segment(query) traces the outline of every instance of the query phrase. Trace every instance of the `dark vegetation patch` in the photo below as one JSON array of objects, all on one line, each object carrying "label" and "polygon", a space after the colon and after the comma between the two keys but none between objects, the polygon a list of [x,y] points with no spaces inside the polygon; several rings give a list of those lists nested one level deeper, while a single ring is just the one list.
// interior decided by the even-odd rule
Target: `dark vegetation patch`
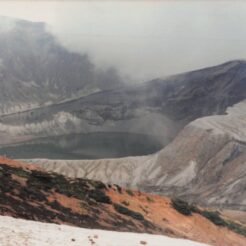
[{"label": "dark vegetation patch", "polygon": [[209,211],[206,210],[202,211],[199,213],[211,221],[216,225],[221,226],[225,226],[227,225],[226,221],[222,218],[221,217],[218,211]]},{"label": "dark vegetation patch", "polygon": [[134,196],[134,194],[131,190],[127,189],[126,191],[128,195],[133,196]]},{"label": "dark vegetation patch", "polygon": [[109,198],[106,194],[105,196],[105,193],[100,190],[93,190],[89,193],[89,197],[93,199],[97,202],[102,203],[111,204],[112,202],[110,198],[110,196]]},{"label": "dark vegetation patch", "polygon": [[124,201],[121,202],[123,205],[128,206],[130,205],[129,201],[124,200]]},{"label": "dark vegetation patch", "polygon": [[[146,232],[161,231],[161,229],[144,219],[142,214],[132,211],[120,205],[114,204],[114,208],[118,212],[113,215],[107,206],[113,206],[111,199],[105,192],[109,187],[101,182],[83,179],[70,179],[60,174],[44,172],[36,170],[28,170],[16,167],[12,167],[8,165],[0,164],[0,215],[7,215],[19,218],[44,222],[55,223],[59,222],[69,224],[80,227],[89,228],[127,231],[142,232]],[[81,208],[81,213],[73,211],[72,207],[65,207],[56,198],[55,193],[61,194],[68,198],[77,198]],[[18,176],[25,180],[23,185],[12,175]],[[124,214],[129,216],[129,218],[124,218],[119,214]],[[119,193],[123,192],[120,187],[116,186]]]},{"label": "dark vegetation patch", "polygon": [[188,216],[193,214],[191,213],[197,213],[201,215],[209,220],[216,225],[219,226],[225,227],[237,233],[246,237],[246,227],[242,226],[242,225],[229,220],[223,218],[218,211],[212,211],[204,210],[200,209],[194,205],[187,203],[187,202],[177,198],[175,198],[171,200],[172,204],[172,207],[182,214]]},{"label": "dark vegetation patch", "polygon": [[122,189],[119,185],[115,184],[114,185],[119,193],[122,193]]},{"label": "dark vegetation patch", "polygon": [[208,219],[216,225],[226,227],[231,230],[246,237],[246,227],[243,226],[239,224],[229,220],[225,219],[222,217],[221,217],[219,212],[217,211],[209,211],[205,210],[199,213]]},{"label": "dark vegetation patch", "polygon": [[147,214],[149,213],[147,209],[146,208],[148,207],[145,208],[141,205],[139,206],[144,213]]},{"label": "dark vegetation patch", "polygon": [[144,218],[142,214],[131,210],[119,204],[114,204],[114,207],[117,212],[131,217],[138,220],[144,220]]},{"label": "dark vegetation patch", "polygon": [[193,210],[192,212],[192,207],[187,202],[177,198],[171,200],[173,208],[174,208],[179,212],[184,215],[188,215],[187,216],[192,214]]},{"label": "dark vegetation patch", "polygon": [[154,202],[154,201],[151,197],[147,196],[146,198],[148,202]]}]

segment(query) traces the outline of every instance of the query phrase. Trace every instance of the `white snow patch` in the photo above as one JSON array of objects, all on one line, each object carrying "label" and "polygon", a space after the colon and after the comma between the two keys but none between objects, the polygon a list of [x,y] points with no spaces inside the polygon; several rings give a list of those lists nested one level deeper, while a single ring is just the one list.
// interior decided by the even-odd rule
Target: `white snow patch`
[{"label": "white snow patch", "polygon": [[0,216],[0,246],[16,246],[20,245],[31,246],[87,246],[95,245],[93,246],[142,246],[141,241],[146,243],[147,246],[165,246],[163,245],[172,246],[205,246],[206,244],[199,243],[187,240],[170,238],[165,236],[133,233],[118,232],[99,230],[85,229],[62,225],[43,223],[12,218],[5,216]]}]

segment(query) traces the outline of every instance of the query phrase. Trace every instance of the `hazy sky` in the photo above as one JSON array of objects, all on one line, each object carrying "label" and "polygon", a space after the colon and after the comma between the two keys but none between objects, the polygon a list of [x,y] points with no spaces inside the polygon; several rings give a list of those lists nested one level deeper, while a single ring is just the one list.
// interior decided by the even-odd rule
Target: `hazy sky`
[{"label": "hazy sky", "polygon": [[192,0],[176,1],[172,0],[168,1],[81,1],[33,1],[15,0],[5,1],[0,0],[0,15],[12,16],[35,21],[44,21],[49,24],[49,28],[60,40],[63,44],[75,51],[87,52],[95,63],[99,66],[106,66],[115,65],[124,75],[128,74],[136,80],[147,80],[155,77],[159,77],[213,65],[234,59],[246,59],[246,1],[220,1]]}]

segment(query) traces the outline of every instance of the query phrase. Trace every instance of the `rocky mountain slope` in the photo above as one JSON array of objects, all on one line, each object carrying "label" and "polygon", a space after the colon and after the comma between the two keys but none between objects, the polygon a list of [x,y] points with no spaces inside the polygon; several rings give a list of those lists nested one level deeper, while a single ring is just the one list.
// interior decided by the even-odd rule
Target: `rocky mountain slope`
[{"label": "rocky mountain slope", "polygon": [[[246,228],[238,222],[234,222],[212,211],[194,207],[182,201],[176,200],[171,200],[157,195],[142,193],[138,191],[127,190],[115,185],[105,185],[101,182],[82,179],[69,179],[61,175],[53,173],[48,173],[22,162],[15,161],[0,157],[0,173],[1,177],[0,194],[0,214],[6,216],[36,221],[77,226],[77,227],[123,231],[140,232],[167,235],[173,237],[184,238],[206,243],[210,245],[227,246],[241,246],[245,245],[246,239]],[[7,235],[1,233],[1,239],[5,240],[10,230],[1,224],[1,216],[0,224],[4,231],[7,231]],[[14,225],[11,229],[11,233],[17,229]],[[74,235],[75,240],[80,236]]]},{"label": "rocky mountain slope", "polygon": [[67,160],[35,160],[37,164],[46,169],[62,173],[71,177],[84,177],[102,181],[108,183],[116,183],[126,187],[131,187],[138,188],[142,190],[177,196],[181,196],[188,200],[206,205],[221,206],[227,208],[244,210],[246,206],[245,182],[246,138],[246,101],[242,102],[228,108],[226,115],[218,115],[200,118],[192,122],[185,127],[172,142],[163,149],[155,154],[147,156],[122,158],[118,159],[84,160],[77,161]]},{"label": "rocky mountain slope", "polygon": [[239,102],[246,98],[245,80],[246,78],[246,61],[233,61],[217,66],[183,74],[164,79],[158,79],[138,85],[128,85],[118,89],[99,92],[92,95],[56,105],[47,106],[38,109],[16,114],[8,115],[0,118],[0,134],[3,140],[2,144],[47,137],[74,133],[107,132],[114,132],[146,134],[153,136],[164,146],[169,143],[186,124],[197,118],[217,114],[223,114],[227,107]]},{"label": "rocky mountain slope", "polygon": [[48,32],[44,23],[37,23],[16,19],[5,17],[0,17],[0,115],[15,113],[26,110],[52,104],[97,92],[102,90],[115,88],[121,84],[121,80],[114,69],[103,71],[96,69],[87,56],[71,52],[62,47],[52,34]]}]

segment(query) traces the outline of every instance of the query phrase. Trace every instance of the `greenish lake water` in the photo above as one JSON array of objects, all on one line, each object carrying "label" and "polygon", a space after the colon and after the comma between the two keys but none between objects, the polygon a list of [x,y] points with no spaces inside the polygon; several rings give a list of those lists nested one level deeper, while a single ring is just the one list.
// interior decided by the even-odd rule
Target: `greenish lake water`
[{"label": "greenish lake water", "polygon": [[161,149],[162,145],[152,136],[142,134],[120,133],[114,133],[110,132],[108,133],[99,133],[79,134],[75,134],[56,137],[43,138],[19,144],[2,147],[0,149],[0,155],[6,155],[12,158],[21,158],[25,159],[34,158],[63,159],[88,159],[111,158],[129,156],[133,156],[151,154]]}]

